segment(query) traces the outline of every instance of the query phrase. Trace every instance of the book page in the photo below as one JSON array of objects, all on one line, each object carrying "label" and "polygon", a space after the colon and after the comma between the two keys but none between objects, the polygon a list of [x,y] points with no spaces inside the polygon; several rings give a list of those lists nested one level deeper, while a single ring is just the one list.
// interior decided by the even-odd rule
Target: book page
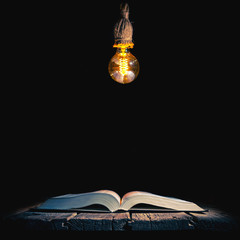
[{"label": "book page", "polygon": [[95,193],[103,193],[111,195],[115,198],[116,198],[116,199],[119,203],[120,206],[121,200],[121,199],[119,195],[115,192],[110,190],[97,190],[99,191],[95,191]]},{"label": "book page", "polygon": [[133,191],[126,193],[122,198],[122,202],[125,198],[125,202],[127,198],[128,199],[135,196],[141,195],[145,194],[143,195],[153,195],[151,193],[140,191]]},{"label": "book page", "polygon": [[159,207],[168,208],[175,210],[182,211],[204,211],[204,210],[194,203],[187,201],[175,198],[170,197],[166,197],[146,192],[137,191],[133,191],[128,193],[124,195],[122,199],[122,203],[120,209],[123,210],[128,210],[135,205],[140,204],[147,204]]},{"label": "book page", "polygon": [[102,190],[98,191],[92,192],[77,194],[68,194],[55,197],[49,199],[42,204],[37,208],[42,209],[57,209],[61,210],[62,209],[83,208],[91,205],[96,204],[102,205],[106,207],[112,212],[117,211],[120,206],[120,198],[118,194],[112,191],[108,190]]}]

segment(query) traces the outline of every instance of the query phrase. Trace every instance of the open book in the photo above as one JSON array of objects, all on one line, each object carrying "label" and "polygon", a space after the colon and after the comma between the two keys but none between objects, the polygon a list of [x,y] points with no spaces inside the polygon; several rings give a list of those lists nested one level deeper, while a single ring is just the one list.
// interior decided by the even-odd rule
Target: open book
[{"label": "open book", "polygon": [[73,209],[80,209],[84,210],[85,207],[100,205],[106,207],[110,212],[114,212],[120,210],[126,211],[133,210],[139,210],[133,207],[139,204],[144,204],[144,206],[153,206],[155,210],[164,208],[179,211],[188,211],[201,212],[206,211],[194,203],[188,201],[182,200],[176,198],[160,196],[155,194],[139,191],[133,191],[126,194],[121,198],[116,192],[108,190],[101,190],[87,193],[75,194],[70,194],[54,197],[49,199],[39,206],[38,209],[66,210]]}]

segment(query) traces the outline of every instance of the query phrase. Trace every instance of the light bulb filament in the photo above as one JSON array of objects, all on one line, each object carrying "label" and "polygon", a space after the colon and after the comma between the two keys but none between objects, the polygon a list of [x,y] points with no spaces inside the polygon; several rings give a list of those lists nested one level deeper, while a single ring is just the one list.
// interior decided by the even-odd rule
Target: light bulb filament
[{"label": "light bulb filament", "polygon": [[126,75],[126,74],[128,70],[128,62],[127,58],[123,58],[125,57],[121,58],[120,59],[120,63],[119,70],[122,75]]}]

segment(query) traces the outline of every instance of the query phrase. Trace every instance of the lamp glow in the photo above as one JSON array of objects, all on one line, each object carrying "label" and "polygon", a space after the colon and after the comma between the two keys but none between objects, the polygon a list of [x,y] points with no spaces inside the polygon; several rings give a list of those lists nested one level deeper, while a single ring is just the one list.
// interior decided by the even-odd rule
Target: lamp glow
[{"label": "lamp glow", "polygon": [[114,28],[114,33],[115,43],[112,47],[117,48],[116,53],[111,59],[108,66],[108,70],[110,75],[116,82],[124,84],[129,83],[136,79],[139,73],[139,63],[135,56],[131,54],[129,49],[133,48],[134,45],[132,41],[133,29],[131,22],[129,20],[129,8],[128,4],[121,4],[120,7],[122,17],[116,24]]},{"label": "lamp glow", "polygon": [[116,54],[112,57],[109,63],[108,69],[109,73],[113,80],[117,81],[116,82],[124,84],[129,83],[136,79],[138,75],[139,71],[139,63],[135,56],[131,54],[129,48],[130,48],[129,44],[125,46],[121,45],[122,46],[116,46],[117,48]]}]

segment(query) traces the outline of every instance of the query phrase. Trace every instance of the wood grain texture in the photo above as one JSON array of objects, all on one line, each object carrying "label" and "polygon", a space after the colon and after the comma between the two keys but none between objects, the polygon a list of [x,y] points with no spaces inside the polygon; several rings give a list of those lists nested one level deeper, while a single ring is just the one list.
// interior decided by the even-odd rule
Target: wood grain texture
[{"label": "wood grain texture", "polygon": [[131,228],[134,231],[172,231],[189,230],[193,230],[194,228],[191,221],[192,220],[190,216],[184,213],[133,213],[132,215]]},{"label": "wood grain texture", "polygon": [[79,213],[79,214],[70,220],[67,224],[68,225],[70,230],[79,231],[124,231],[127,224],[130,219],[130,217],[129,213]]},{"label": "wood grain texture", "polygon": [[238,229],[237,222],[235,219],[226,213],[216,209],[210,209],[209,212],[205,213],[189,213],[189,214],[192,218],[195,229],[203,231],[234,231]]},{"label": "wood grain texture", "polygon": [[105,213],[89,213],[83,212],[79,213],[75,212],[38,212],[28,211],[12,215],[0,222],[0,226],[3,228],[15,230],[29,230],[52,231],[192,231],[210,231],[227,232],[239,230],[239,226],[233,217],[221,211],[214,209],[210,209],[209,212],[201,213],[175,212],[161,212],[156,213],[152,212],[133,213],[129,212]]}]

